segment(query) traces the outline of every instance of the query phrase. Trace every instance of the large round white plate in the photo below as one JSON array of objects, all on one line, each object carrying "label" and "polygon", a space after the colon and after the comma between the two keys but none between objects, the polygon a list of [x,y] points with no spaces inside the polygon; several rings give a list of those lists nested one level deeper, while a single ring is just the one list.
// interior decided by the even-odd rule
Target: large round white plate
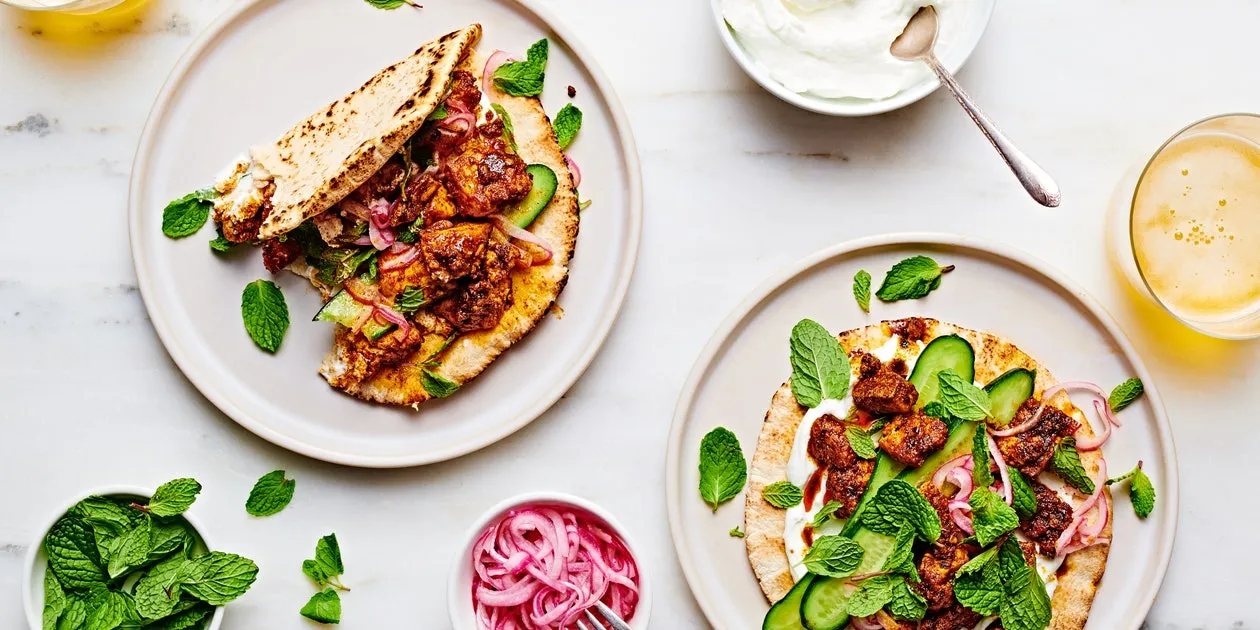
[{"label": "large round white plate", "polygon": [[[1087,627],[1093,630],[1138,629],[1158,590],[1172,551],[1178,508],[1177,462],[1170,428],[1157,389],[1128,341],[1100,306],[1070,280],[1045,264],[1005,246],[961,236],[924,234],[896,234],[848,242],[815,254],[782,271],[758,288],[717,331],[693,368],[676,409],[667,456],[667,504],[674,543],[692,592],[712,624],[719,629],[743,630],[759,626],[768,608],[749,566],[742,541],[727,534],[732,527],[743,523],[743,494],[713,513],[698,495],[698,447],[703,434],[720,425],[735,431],[747,457],[751,457],[772,394],[789,377],[788,338],[794,323],[811,317],[834,332],[916,314],[1002,335],[1049,367],[1059,380],[1089,380],[1110,386],[1135,375],[1146,383],[1146,395],[1122,413],[1123,427],[1103,449],[1116,475],[1142,460],[1159,494],[1155,511],[1146,521],[1137,520],[1123,492],[1116,493],[1114,545]],[[851,292],[852,278],[859,269],[867,269],[878,281],[895,262],[920,253],[958,267],[945,277],[939,289],[925,299],[887,304],[873,301],[870,316],[858,309]]]},{"label": "large round white plate", "polygon": [[[244,427],[283,447],[326,461],[373,467],[418,465],[458,456],[497,441],[541,415],[576,381],[602,344],[622,303],[633,270],[641,223],[640,172],[628,121],[606,78],[567,29],[532,0],[424,0],[422,9],[379,10],[357,0],[254,0],[240,3],[220,18],[178,64],[156,102],[139,147],[130,190],[131,244],[139,285],[154,326],[175,362],[208,399]],[[381,69],[402,58],[430,39],[477,21],[485,28],[479,50],[523,51],[540,37],[552,42],[543,103],[552,115],[568,101],[567,86],[574,85],[585,123],[570,153],[583,166],[582,198],[594,201],[583,217],[568,285],[558,300],[564,316],[548,318],[453,398],[426,403],[417,411],[358,402],[331,389],[316,371],[333,338],[331,324],[310,321],[321,302],[306,280],[285,272],[275,279],[285,292],[293,324],[275,356],[258,351],[244,331],[239,308],[243,286],[266,274],[257,254],[217,257],[207,248],[214,226],[178,242],[164,237],[159,225],[166,202],[210,183],[221,169],[250,146],[274,139],[299,120],[357,87]]]}]

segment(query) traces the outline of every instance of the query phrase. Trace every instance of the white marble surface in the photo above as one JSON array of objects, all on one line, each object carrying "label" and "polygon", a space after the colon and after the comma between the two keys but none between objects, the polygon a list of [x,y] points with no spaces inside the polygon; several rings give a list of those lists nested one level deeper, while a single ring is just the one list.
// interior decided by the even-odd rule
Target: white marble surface
[{"label": "white marble surface", "polygon": [[[502,497],[528,490],[556,489],[588,496],[615,512],[646,546],[645,563],[656,576],[654,628],[707,628],[685,588],[668,537],[662,492],[665,436],[680,385],[712,329],[757,281],[804,254],[848,238],[901,229],[960,231],[1010,242],[1056,264],[1094,292],[1127,330],[1158,381],[1179,441],[1183,494],[1180,534],[1168,579],[1147,623],[1152,628],[1246,628],[1260,625],[1251,579],[1260,551],[1251,541],[1257,513],[1251,464],[1260,447],[1260,428],[1253,421],[1260,394],[1256,343],[1219,342],[1191,334],[1133,298],[1109,267],[1102,236],[1104,206],[1122,172],[1185,122],[1216,112],[1260,109],[1252,46],[1260,5],[1246,0],[1003,2],[961,80],[1005,130],[1057,177],[1065,191],[1062,209],[1045,211],[1031,203],[947,95],[938,94],[897,114],[841,121],[797,111],[761,91],[737,69],[717,40],[707,2],[547,0],[580,33],[619,89],[634,125],[643,161],[647,206],[640,262],[625,309],[602,354],[570,393],[538,422],[500,444],[454,462],[411,470],[361,471],[313,462],[262,442],[219,413],[178,373],[155,336],[138,296],[125,231],[126,183],[136,142],[154,96],[177,57],[229,0],[155,0],[133,20],[82,26],[77,35],[0,8],[0,481],[0,628],[21,628],[20,560],[52,506],[100,482],[155,484],[177,475],[196,475],[207,487],[196,508],[223,546],[258,559],[263,571],[252,593],[230,607],[225,629],[311,628],[296,612],[312,590],[298,568],[320,534],[338,532],[348,565],[344,629],[445,628],[445,578],[458,541],[475,515]],[[247,517],[240,506],[255,478],[278,467],[298,478],[298,499],[281,516],[259,521]]]}]

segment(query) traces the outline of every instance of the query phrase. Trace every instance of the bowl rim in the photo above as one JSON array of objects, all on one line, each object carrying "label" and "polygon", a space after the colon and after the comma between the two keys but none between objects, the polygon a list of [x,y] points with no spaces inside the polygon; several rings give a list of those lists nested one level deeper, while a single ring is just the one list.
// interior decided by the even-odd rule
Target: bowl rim
[{"label": "bowl rim", "polygon": [[[44,556],[42,544],[49,531],[68,511],[81,501],[91,496],[134,496],[151,498],[156,490],[143,486],[124,484],[111,484],[94,487],[70,500],[63,502],[38,530],[38,538],[29,546],[25,557],[22,576],[22,594],[24,610],[30,630],[42,630],[42,616],[43,602],[42,581],[44,568],[37,565],[39,559]],[[189,510],[181,515],[193,528],[207,548],[213,550],[214,546],[205,533],[205,527]],[[217,605],[206,630],[219,630],[222,624],[225,607]],[[35,572],[40,569],[40,589],[35,588]],[[37,606],[36,598],[40,599]]]},{"label": "bowl rim", "polygon": [[481,532],[510,509],[530,504],[557,504],[569,506],[586,512],[603,521],[626,545],[637,564],[640,595],[630,626],[635,630],[644,630],[649,626],[651,610],[651,583],[644,566],[642,548],[636,544],[622,524],[610,512],[591,501],[565,492],[537,491],[519,494],[500,501],[489,508],[475,520],[458,549],[458,554],[453,560],[449,573],[447,594],[448,604],[448,614],[455,630],[472,630],[472,626],[465,628],[461,623],[466,623],[468,616],[458,612],[468,609],[465,595],[471,584],[472,571],[464,561]]},{"label": "bowl rim", "polygon": [[[888,98],[880,99],[849,98],[841,99],[832,99],[794,92],[772,77],[766,67],[739,43],[723,17],[721,5],[725,0],[709,0],[719,36],[729,54],[747,75],[767,91],[782,100],[799,108],[816,113],[841,117],[859,117],[887,113],[917,102],[940,88],[940,81],[934,74]],[[960,48],[965,51],[956,63],[943,62],[950,72],[956,74],[968,61],[991,23],[997,0],[980,0],[983,4],[983,19],[973,37],[961,43]]]}]

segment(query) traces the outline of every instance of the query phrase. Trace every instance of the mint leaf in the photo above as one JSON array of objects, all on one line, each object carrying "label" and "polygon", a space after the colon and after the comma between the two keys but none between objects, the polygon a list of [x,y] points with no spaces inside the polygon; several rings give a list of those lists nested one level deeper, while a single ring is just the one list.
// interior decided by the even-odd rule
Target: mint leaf
[{"label": "mint leaf", "polygon": [[44,578],[44,605],[42,615],[42,630],[56,630],[57,621],[65,610],[67,606],[67,600],[66,595],[59,581],[51,570],[46,570]]},{"label": "mint leaf", "polygon": [[238,244],[229,240],[223,235],[221,227],[216,225],[216,238],[209,242],[209,246],[214,252],[225,253],[232,251]]},{"label": "mint leaf", "polygon": [[57,630],[81,630],[87,618],[87,605],[85,601],[74,597],[69,597],[66,608],[57,625]]},{"label": "mint leaf", "polygon": [[51,529],[44,541],[45,552],[49,560],[49,567],[64,587],[71,590],[86,591],[105,583],[106,579],[93,532],[81,518],[67,516],[61,518]]},{"label": "mint leaf", "polygon": [[552,122],[561,151],[565,150],[571,145],[582,125],[583,115],[579,108],[567,103],[556,115]]},{"label": "mint leaf", "polygon": [[317,258],[312,261],[312,265],[316,270],[316,278],[321,284],[331,287],[338,286],[357,273],[358,269],[376,256],[376,250],[371,247],[363,248],[329,248],[319,254]]},{"label": "mint leaf", "polygon": [[503,124],[503,139],[512,150],[514,152],[519,153],[519,148],[515,139],[515,132],[511,117],[508,111],[498,103],[492,103],[491,108],[496,114]]},{"label": "mint leaf", "polygon": [[999,614],[1003,628],[1007,630],[1044,630],[1049,626],[1052,615],[1050,599],[1044,583],[1038,573],[1031,567],[1025,566],[1005,580],[1006,595],[1001,601]]},{"label": "mint leaf", "polygon": [[804,557],[803,564],[812,574],[832,577],[845,577],[852,574],[860,564],[865,551],[861,545],[848,537],[837,535],[823,536],[815,540]]},{"label": "mint leaf", "polygon": [[365,0],[366,3],[379,9],[388,10],[393,10],[405,5],[414,7],[415,8],[423,8],[413,0]]},{"label": "mint leaf", "polygon": [[330,585],[340,590],[350,590],[340,582],[339,577],[344,573],[344,569],[339,546],[335,533],[322,537],[317,543],[315,559],[309,559],[303,562],[302,569],[305,574],[322,587]]},{"label": "mint leaf", "polygon": [[860,524],[875,532],[895,537],[901,528],[907,524],[915,529],[918,536],[928,542],[935,542],[941,534],[941,525],[939,517],[935,510],[917,489],[903,480],[893,479],[881,486],[869,503],[859,514]]},{"label": "mint leaf", "polygon": [[289,504],[293,497],[295,489],[295,480],[285,479],[285,470],[276,470],[261,477],[253,487],[248,497],[245,508],[250,515],[261,517],[274,515],[281,511]]},{"label": "mint leaf", "polygon": [[1085,494],[1092,494],[1095,488],[1094,484],[1081,461],[1075,445],[1075,438],[1070,436],[1061,439],[1055,448],[1050,463],[1051,468],[1070,486]]},{"label": "mint leaf", "polygon": [[134,595],[137,612],[144,618],[154,620],[161,619],[172,614],[180,599],[180,591],[179,580],[185,564],[193,561],[177,555],[152,567],[135,585]]},{"label": "mint leaf", "polygon": [[549,48],[548,40],[544,38],[532,45],[527,52],[527,58],[522,61],[516,61],[505,63],[496,70],[493,75],[493,81],[496,87],[509,95],[526,97],[537,96],[542,93]]},{"label": "mint leaf", "polygon": [[145,630],[186,630],[203,628],[202,621],[214,613],[214,607],[203,603],[198,603],[192,607],[153,623],[143,626]]},{"label": "mint leaf", "polygon": [[1136,378],[1130,378],[1114,388],[1108,398],[1108,403],[1111,409],[1118,412],[1128,406],[1144,393],[1144,387],[1142,382]]},{"label": "mint leaf", "polygon": [[729,536],[737,538],[745,538],[746,534],[739,528],[741,527],[736,526],[729,531]]},{"label": "mint leaf", "polygon": [[445,378],[426,368],[421,375],[421,383],[425,390],[434,398],[445,398],[451,396],[459,389],[459,385]]},{"label": "mint leaf", "polygon": [[955,596],[959,603],[978,614],[986,616],[997,614],[1005,595],[997,559],[997,546],[980,553],[958,569],[953,580],[953,588]]},{"label": "mint leaf", "polygon": [[991,469],[986,424],[980,423],[976,428],[973,440],[972,451],[973,463],[972,478],[974,486],[986,488],[994,484],[994,478]]},{"label": "mint leaf", "polygon": [[850,597],[845,606],[845,612],[852,617],[868,617],[877,613],[885,607],[893,599],[892,588],[894,578],[886,575],[877,575],[861,581],[859,588]]},{"label": "mint leaf", "polygon": [[914,527],[908,523],[904,523],[896,535],[892,552],[885,561],[882,570],[892,574],[900,574],[916,582],[920,580],[915,563],[913,549],[916,533]]},{"label": "mint leaf", "polygon": [[764,500],[768,503],[777,508],[786,509],[799,505],[803,499],[803,493],[800,488],[788,481],[778,481],[764,487],[761,494]]},{"label": "mint leaf", "polygon": [[972,508],[972,520],[977,541],[982,547],[988,545],[1001,536],[1019,526],[1018,516],[1014,509],[1006,504],[1002,497],[993,492],[986,487],[975,488],[968,502]]},{"label": "mint leaf", "polygon": [[341,604],[339,596],[335,590],[327,589],[319,593],[315,593],[300,612],[302,616],[322,624],[339,624],[341,617]]},{"label": "mint leaf", "polygon": [[144,511],[159,517],[172,517],[180,515],[192,505],[202,488],[199,482],[190,478],[179,478],[166,483],[157,488]]},{"label": "mint leaf", "polygon": [[921,255],[907,258],[895,264],[887,274],[875,296],[886,302],[921,298],[939,286],[942,274],[953,270],[953,265],[942,267],[931,258]]},{"label": "mint leaf", "polygon": [[289,315],[286,302],[280,289],[271,281],[259,279],[247,285],[242,294],[241,310],[246,331],[257,346],[267,352],[274,354],[279,348],[289,325]]},{"label": "mint leaf", "polygon": [[110,591],[102,585],[90,593],[85,603],[87,613],[83,626],[83,630],[115,630],[124,620],[128,607],[127,596],[120,592]]},{"label": "mint leaf", "polygon": [[921,411],[924,414],[939,419],[946,420],[950,417],[944,406],[939,400],[934,400],[924,405]]},{"label": "mint leaf", "polygon": [[179,576],[184,592],[211,605],[220,606],[230,602],[245,593],[256,579],[259,569],[253,561],[235,554],[215,551],[190,561],[181,567]]},{"label": "mint leaf", "polygon": [[945,412],[950,416],[964,420],[982,422],[988,418],[991,413],[991,403],[987,392],[964,379],[951,370],[944,370],[938,373],[938,377],[940,384],[938,399],[942,404]]},{"label": "mint leaf", "polygon": [[416,287],[408,287],[401,292],[395,297],[394,308],[404,315],[411,315],[420,309],[427,301],[423,289]]},{"label": "mint leaf", "polygon": [[871,286],[872,278],[868,271],[863,269],[858,271],[854,276],[853,289],[853,294],[860,308],[865,312],[870,313]]},{"label": "mint leaf", "polygon": [[843,507],[843,503],[836,501],[827,501],[824,505],[816,514],[812,522],[812,529],[818,529],[841,508]]},{"label": "mint leaf", "polygon": [[792,392],[800,404],[812,408],[818,406],[824,398],[833,399],[842,399],[848,391],[850,376],[849,359],[838,341],[822,326],[813,320],[803,319],[793,327],[790,339],[792,374],[790,381]]},{"label": "mint leaf", "polygon": [[851,447],[859,458],[864,459],[874,459],[877,455],[875,442],[867,432],[859,427],[851,425],[847,427],[845,433]]},{"label": "mint leaf", "polygon": [[198,232],[206,222],[210,212],[214,205],[213,201],[217,195],[214,190],[208,188],[195,191],[171,202],[164,208],[162,220],[162,230],[165,235],[171,238],[183,238]]},{"label": "mint leaf", "polygon": [[1007,467],[1011,482],[1013,497],[1013,507],[1021,519],[1031,518],[1037,510],[1035,491],[1025,476],[1013,467]]},{"label": "mint leaf", "polygon": [[1107,480],[1106,485],[1119,484],[1129,480],[1129,495],[1136,515],[1143,519],[1147,518],[1153,510],[1156,496],[1155,490],[1151,481],[1142,469],[1142,464],[1140,460],[1136,467],[1127,473],[1117,478]]},{"label": "mint leaf", "polygon": [[905,579],[895,579],[892,583],[889,611],[896,619],[911,620],[921,620],[927,612],[927,603],[925,598],[909,586]]},{"label": "mint leaf", "polygon": [[747,464],[736,436],[726,428],[718,427],[709,432],[702,440],[700,447],[699,468],[699,488],[701,496],[716,512],[719,505],[735,497],[743,488],[747,479]]},{"label": "mint leaf", "polygon": [[152,529],[150,520],[145,519],[119,539],[108,560],[107,567],[108,576],[112,579],[116,578],[136,567],[140,566],[147,562],[151,547]]}]

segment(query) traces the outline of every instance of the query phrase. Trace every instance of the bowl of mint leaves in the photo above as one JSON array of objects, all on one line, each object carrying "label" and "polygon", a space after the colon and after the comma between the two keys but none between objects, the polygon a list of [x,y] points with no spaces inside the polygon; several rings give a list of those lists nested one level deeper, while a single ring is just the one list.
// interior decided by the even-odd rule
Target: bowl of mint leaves
[{"label": "bowl of mint leaves", "polygon": [[213,550],[201,527],[187,512],[202,488],[196,480],[176,479],[153,490],[128,486],[101,487],[59,511],[28,551],[24,592],[25,611],[31,630],[144,628],[148,630],[217,630],[222,622],[223,605],[246,593],[255,580],[259,569],[253,561],[238,555]]}]

